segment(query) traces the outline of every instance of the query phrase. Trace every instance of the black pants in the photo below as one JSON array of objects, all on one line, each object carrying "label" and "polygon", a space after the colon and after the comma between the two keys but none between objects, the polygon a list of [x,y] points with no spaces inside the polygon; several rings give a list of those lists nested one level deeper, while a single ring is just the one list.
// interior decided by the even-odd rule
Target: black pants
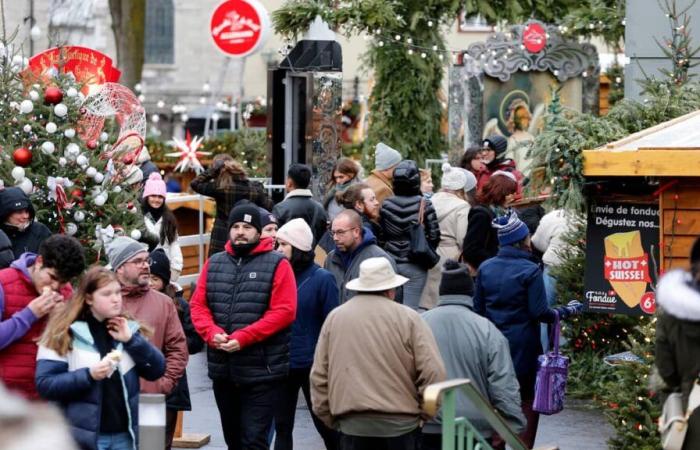
[{"label": "black pants", "polygon": [[220,415],[224,438],[229,450],[269,450],[268,433],[271,426],[273,417],[273,406],[275,399],[275,383],[262,383],[242,385],[226,381],[213,381],[213,389],[216,402]]},{"label": "black pants", "polygon": [[309,380],[310,368],[291,369],[287,378],[281,383],[277,393],[278,397],[275,408],[275,450],[293,450],[293,432],[298,394],[301,388],[316,429],[324,441],[327,450],[336,450],[338,446],[338,433],[330,429],[313,413],[310,396],[310,384]]},{"label": "black pants", "polygon": [[165,450],[170,450],[172,446],[177,420],[178,410],[174,409],[166,408],[166,443]]},{"label": "black pants", "polygon": [[421,433],[420,428],[416,428],[414,431],[397,437],[371,437],[355,436],[340,434],[340,450],[421,450]]}]

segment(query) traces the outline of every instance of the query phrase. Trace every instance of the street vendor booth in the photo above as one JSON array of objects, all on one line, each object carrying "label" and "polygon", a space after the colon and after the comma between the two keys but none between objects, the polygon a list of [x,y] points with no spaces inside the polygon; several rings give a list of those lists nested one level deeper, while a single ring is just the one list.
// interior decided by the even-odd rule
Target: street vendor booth
[{"label": "street vendor booth", "polygon": [[652,314],[655,309],[654,291],[658,276],[671,268],[688,266],[688,256],[693,242],[700,233],[700,110],[628,136],[596,149],[583,151],[588,200],[586,264],[584,290],[589,311],[635,314]]}]

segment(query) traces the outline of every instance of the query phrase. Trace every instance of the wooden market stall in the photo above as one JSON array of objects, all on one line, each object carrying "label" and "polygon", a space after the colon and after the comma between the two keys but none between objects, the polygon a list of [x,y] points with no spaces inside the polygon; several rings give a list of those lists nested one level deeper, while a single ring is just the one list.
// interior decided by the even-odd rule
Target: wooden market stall
[{"label": "wooden market stall", "polygon": [[[700,110],[691,113],[634,134],[596,149],[584,151],[584,175],[589,179],[596,180],[623,177],[633,180],[645,180],[647,185],[655,186],[651,198],[659,205],[659,228],[660,270],[665,271],[674,267],[687,267],[690,247],[700,232]],[[622,194],[633,196],[637,194],[631,186],[629,191]]]}]

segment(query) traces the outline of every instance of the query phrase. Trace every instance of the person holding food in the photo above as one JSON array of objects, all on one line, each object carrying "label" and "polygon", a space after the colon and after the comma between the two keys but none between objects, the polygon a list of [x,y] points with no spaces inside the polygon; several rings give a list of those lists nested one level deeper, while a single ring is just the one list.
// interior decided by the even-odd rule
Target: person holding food
[{"label": "person holding food", "polygon": [[62,407],[74,438],[82,449],[137,449],[139,378],[154,381],[165,373],[165,359],[162,353],[142,335],[150,333],[145,327],[123,315],[121,287],[116,275],[104,267],[93,267],[83,276],[78,290],[62,312],[52,314],[40,341],[37,357],[36,386],[41,398],[56,402]]},{"label": "person holding food", "polygon": [[34,380],[37,349],[36,341],[43,331],[46,324],[46,315],[54,309],[60,308],[72,293],[71,280],[81,274],[85,267],[84,251],[79,241],[72,237],[64,235],[55,235],[42,242],[38,254],[28,252],[24,253],[7,268],[0,270],[0,380],[9,389],[29,399],[37,398]]}]

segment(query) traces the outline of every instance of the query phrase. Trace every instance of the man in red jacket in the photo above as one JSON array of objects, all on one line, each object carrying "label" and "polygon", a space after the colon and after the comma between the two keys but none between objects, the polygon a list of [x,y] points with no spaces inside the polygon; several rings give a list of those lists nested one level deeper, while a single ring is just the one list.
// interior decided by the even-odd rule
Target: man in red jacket
[{"label": "man in red jacket", "polygon": [[253,205],[240,205],[233,209],[229,217],[229,238],[224,251],[212,255],[203,268],[190,304],[193,323],[197,331],[210,347],[207,353],[209,377],[213,380],[213,389],[221,420],[225,440],[229,449],[256,449],[268,448],[267,435],[272,422],[276,383],[286,377],[289,369],[289,349],[290,327],[296,315],[296,284],[291,265],[280,253],[273,252],[273,238],[261,238],[261,221],[258,208]]},{"label": "man in red jacket", "polygon": [[37,348],[36,342],[45,328],[47,314],[60,305],[73,294],[69,281],[81,274],[85,267],[84,251],[79,241],[66,235],[54,235],[45,240],[39,248],[39,254],[25,252],[7,268],[0,270],[0,380],[6,384],[9,389],[16,391],[30,399],[38,398],[34,382]]}]

